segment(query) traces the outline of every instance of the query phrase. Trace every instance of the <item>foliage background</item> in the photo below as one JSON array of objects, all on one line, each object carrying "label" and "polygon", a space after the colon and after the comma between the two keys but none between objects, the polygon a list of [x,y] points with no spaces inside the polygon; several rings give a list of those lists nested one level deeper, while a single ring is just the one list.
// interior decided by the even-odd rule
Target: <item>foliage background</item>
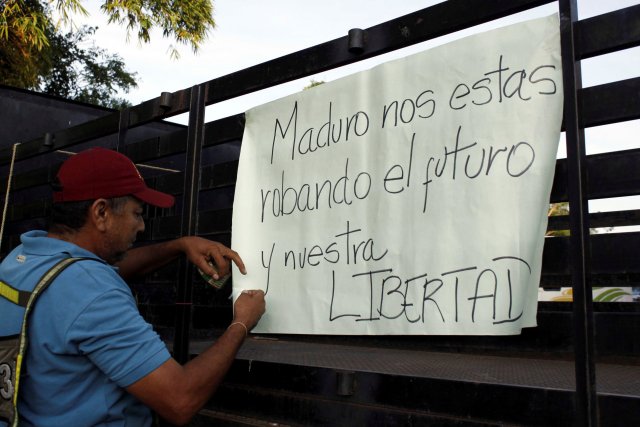
[{"label": "foliage background", "polygon": [[[137,74],[126,69],[124,60],[118,55],[96,46],[91,40],[97,28],[89,26],[74,27],[70,16],[87,14],[81,0],[0,0],[0,83],[84,102],[115,108],[121,108],[130,104],[117,95],[137,86]],[[207,37],[209,30],[215,26],[211,0],[104,0],[100,9],[108,18],[108,22],[123,25],[127,30],[127,39],[134,33],[140,43],[151,42],[151,29],[160,28],[163,36],[190,47],[196,52]],[[178,58],[178,49],[172,45],[168,55],[173,58]]]}]

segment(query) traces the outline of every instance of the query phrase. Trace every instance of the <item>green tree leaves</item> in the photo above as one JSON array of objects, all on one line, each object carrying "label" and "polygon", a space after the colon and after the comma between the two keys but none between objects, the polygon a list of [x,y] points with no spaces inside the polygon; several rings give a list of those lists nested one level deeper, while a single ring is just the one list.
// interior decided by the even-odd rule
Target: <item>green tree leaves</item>
[{"label": "green tree leaves", "polygon": [[[118,91],[125,91],[136,86],[135,73],[128,72],[121,57],[94,46],[84,47],[96,30],[92,27],[83,27],[67,33],[61,32],[59,24],[70,28],[73,15],[87,14],[81,0],[0,0],[0,83],[12,86],[40,91],[81,101],[117,108],[127,104],[123,99],[115,97]],[[105,0],[100,9],[107,15],[109,21],[127,26],[128,36],[133,32],[141,43],[150,42],[152,28],[160,28],[164,37],[173,38],[178,44],[189,45],[194,52],[198,50],[215,24],[212,14],[213,8],[211,0]],[[179,57],[177,48],[172,45],[169,51],[171,58]],[[61,22],[54,22],[54,9]]]},{"label": "green tree leaves", "polygon": [[[193,51],[197,52],[200,46],[207,36],[209,30],[215,26],[212,4],[210,0],[107,0],[101,7],[102,11],[109,17],[109,23],[115,22],[126,26],[129,36],[131,32],[135,32],[139,41],[144,42],[150,42],[150,30],[155,27],[160,28],[164,37],[172,38],[180,44],[190,45]],[[175,58],[179,56],[176,47],[171,47],[170,55]]]},{"label": "green tree leaves", "polygon": [[95,27],[82,27],[78,31],[65,34],[52,34],[50,47],[43,52],[42,59],[48,63],[47,72],[42,75],[39,89],[44,93],[60,96],[71,99],[112,108],[121,108],[130,104],[126,101],[116,96],[118,91],[126,92],[137,85],[135,80],[136,74],[127,71],[123,60],[117,54],[109,54],[106,50],[99,48],[92,44],[88,47],[81,47],[87,45],[87,41],[95,32]]},{"label": "green tree leaves", "polygon": [[46,33],[46,29],[48,22],[44,7],[38,3],[20,0],[0,0],[0,40],[4,39],[5,41],[18,43],[18,49],[22,50],[35,49],[40,49],[48,44]]}]

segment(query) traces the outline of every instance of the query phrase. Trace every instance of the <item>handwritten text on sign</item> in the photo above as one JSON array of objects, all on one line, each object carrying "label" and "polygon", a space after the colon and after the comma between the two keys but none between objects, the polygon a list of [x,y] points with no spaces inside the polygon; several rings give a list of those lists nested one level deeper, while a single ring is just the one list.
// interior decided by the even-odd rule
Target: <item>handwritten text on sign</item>
[{"label": "handwritten text on sign", "polygon": [[234,295],[247,288],[266,290],[268,310],[256,330],[260,332],[331,334],[516,334],[524,327],[535,326],[539,277],[547,210],[561,123],[562,89],[557,16],[552,16],[477,35],[399,60],[248,110],[235,195],[232,246],[243,256],[249,275],[234,274]]}]

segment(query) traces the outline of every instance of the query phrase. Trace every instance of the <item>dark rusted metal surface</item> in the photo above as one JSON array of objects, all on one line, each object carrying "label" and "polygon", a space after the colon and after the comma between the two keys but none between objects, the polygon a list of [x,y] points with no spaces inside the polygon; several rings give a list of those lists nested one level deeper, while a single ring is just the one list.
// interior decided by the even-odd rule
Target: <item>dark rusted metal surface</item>
[{"label": "dark rusted metal surface", "polygon": [[[640,358],[640,310],[635,303],[591,303],[591,286],[640,286],[640,265],[636,256],[640,241],[640,232],[589,235],[589,227],[640,225],[640,209],[588,214],[588,199],[640,195],[640,148],[585,156],[583,128],[640,119],[640,77],[581,89],[579,60],[640,45],[640,5],[578,21],[575,0],[560,0],[566,102],[564,121],[569,158],[558,160],[550,202],[570,201],[571,216],[550,219],[549,230],[571,230],[571,237],[546,238],[541,285],[547,288],[574,285],[575,313],[567,303],[539,303],[538,327],[513,337],[302,337],[297,341],[249,341],[222,391],[196,425],[253,422],[268,413],[274,421],[305,425],[504,425],[640,425],[637,368]],[[94,119],[66,129],[56,125],[21,140],[3,253],[18,243],[18,233],[43,224],[49,209],[47,184],[65,156],[56,150],[75,150],[91,145],[116,147],[138,163],[166,167],[168,172],[141,170],[152,186],[178,196],[178,208],[162,210],[150,209],[143,242],[172,238],[184,234],[198,234],[230,244],[232,207],[244,118],[242,114],[204,124],[204,106],[381,54],[551,2],[538,0],[451,0],[351,34],[351,50],[349,35],[197,85],[197,96],[191,96],[195,87],[165,94],[119,113],[102,109],[82,115]],[[219,293],[199,284],[190,266],[171,264],[141,283],[131,284],[143,314],[165,338],[175,341],[174,354],[183,362],[189,354],[189,340],[196,338],[213,338],[223,330],[231,316],[228,288]],[[148,123],[189,111],[191,115],[189,127],[163,125],[162,131],[136,132]],[[15,100],[26,94],[0,87],[1,127]],[[5,171],[10,157],[10,146],[0,147],[0,168]],[[242,402],[257,402],[243,415]]]}]

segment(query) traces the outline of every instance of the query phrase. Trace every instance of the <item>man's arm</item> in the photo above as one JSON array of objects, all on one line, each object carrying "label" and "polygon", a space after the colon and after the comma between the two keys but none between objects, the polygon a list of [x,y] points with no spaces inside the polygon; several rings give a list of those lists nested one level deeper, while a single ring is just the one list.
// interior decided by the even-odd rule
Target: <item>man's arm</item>
[{"label": "man's arm", "polygon": [[[234,262],[243,274],[246,274],[245,267],[238,253],[217,242],[193,236],[188,236],[165,242],[135,248],[128,251],[124,259],[116,264],[119,269],[119,275],[126,280],[147,274],[165,265],[184,253],[190,261],[203,271],[216,279],[230,273],[230,261]],[[214,271],[208,263],[211,259],[219,271]]]},{"label": "man's arm", "polygon": [[264,293],[260,291],[244,291],[235,302],[235,315],[230,327],[225,332],[212,346],[182,367],[172,358],[145,377],[128,387],[127,391],[149,406],[169,422],[179,425],[186,424],[210,398],[217,388],[233,362],[237,353],[249,330],[253,328],[265,310]]}]

